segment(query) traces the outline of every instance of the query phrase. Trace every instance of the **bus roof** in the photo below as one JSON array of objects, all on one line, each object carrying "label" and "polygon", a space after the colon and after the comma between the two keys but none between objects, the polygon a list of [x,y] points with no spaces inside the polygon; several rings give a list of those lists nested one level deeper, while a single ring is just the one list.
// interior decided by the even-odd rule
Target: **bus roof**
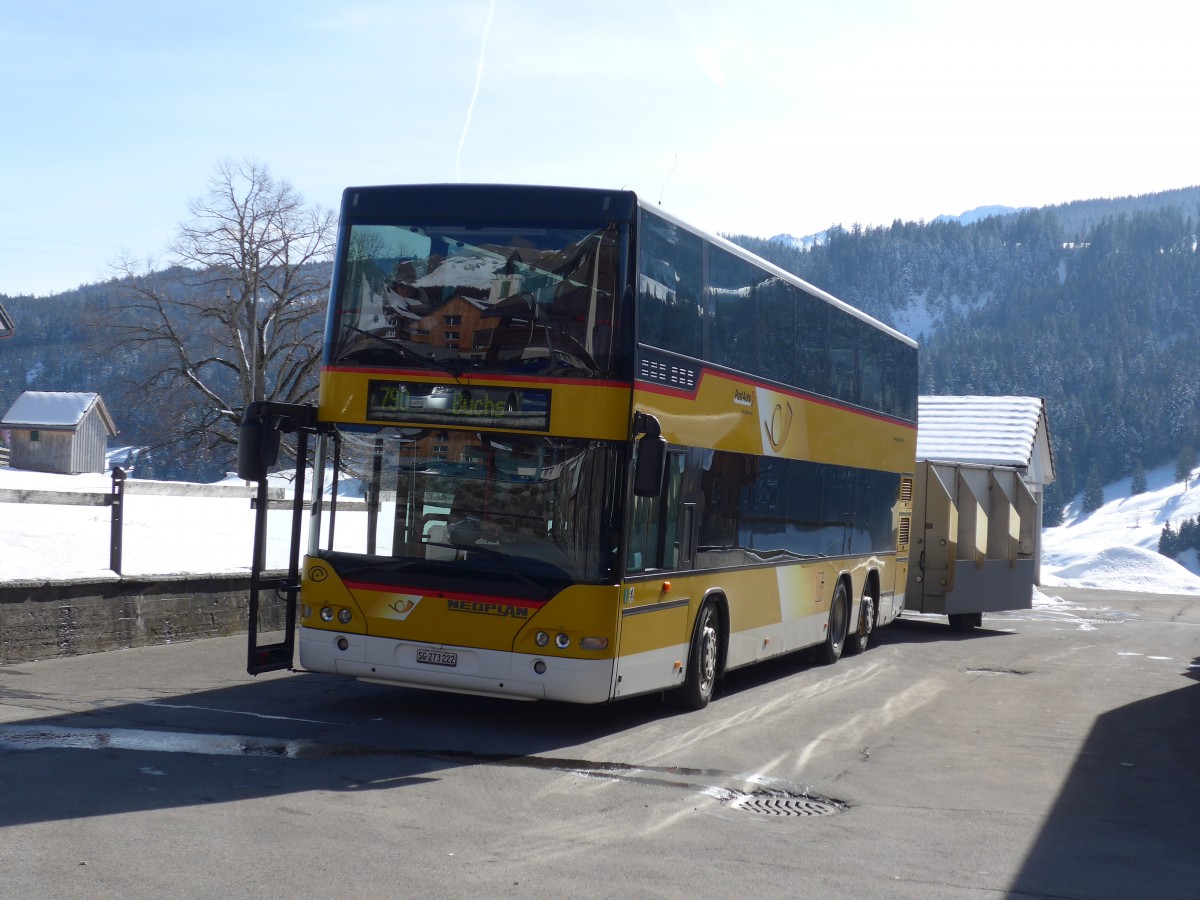
[{"label": "bus roof", "polygon": [[[356,219],[399,215],[420,216],[413,224],[434,224],[451,223],[499,210],[515,221],[534,219],[549,224],[565,224],[595,221],[602,218],[633,221],[637,200],[634,192],[571,187],[499,184],[422,184],[404,185],[349,187],[343,191],[341,214]],[[431,210],[436,211],[436,217],[430,218]]]}]

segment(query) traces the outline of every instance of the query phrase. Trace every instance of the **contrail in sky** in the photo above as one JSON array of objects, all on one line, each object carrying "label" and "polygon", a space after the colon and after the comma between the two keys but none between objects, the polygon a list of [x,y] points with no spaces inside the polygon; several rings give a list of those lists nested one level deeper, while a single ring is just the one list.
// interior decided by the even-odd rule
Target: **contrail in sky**
[{"label": "contrail in sky", "polygon": [[468,107],[466,119],[458,146],[455,165],[456,181],[461,182],[460,164],[462,151],[470,127],[474,106],[478,95],[485,59],[486,48],[495,7],[495,0],[490,0],[487,17],[485,22],[473,93]]}]

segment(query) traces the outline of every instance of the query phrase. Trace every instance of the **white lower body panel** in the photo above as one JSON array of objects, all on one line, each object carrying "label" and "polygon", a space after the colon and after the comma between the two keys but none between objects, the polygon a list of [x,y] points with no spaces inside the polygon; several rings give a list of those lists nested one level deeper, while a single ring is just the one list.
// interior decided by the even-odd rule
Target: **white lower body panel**
[{"label": "white lower body panel", "polygon": [[615,697],[628,697],[655,691],[668,690],[682,685],[685,679],[684,668],[689,650],[688,644],[681,644],[676,646],[624,656],[620,659]]},{"label": "white lower body panel", "polygon": [[[433,665],[417,661],[417,649],[428,649],[430,645],[301,627],[299,635],[299,665],[308,671],[346,675],[369,681],[445,691],[527,700],[543,699],[582,703],[598,703],[610,700],[613,674],[613,659],[587,660],[531,655],[438,644],[436,648],[457,654],[457,666]],[[348,646],[340,650],[337,641],[344,638]],[[536,672],[537,663],[545,664],[543,673]]]}]

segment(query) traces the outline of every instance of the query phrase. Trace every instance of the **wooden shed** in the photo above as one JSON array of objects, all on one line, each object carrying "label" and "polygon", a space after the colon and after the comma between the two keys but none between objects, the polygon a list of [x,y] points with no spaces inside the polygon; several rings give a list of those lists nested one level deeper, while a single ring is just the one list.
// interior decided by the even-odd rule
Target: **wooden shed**
[{"label": "wooden shed", "polygon": [[50,392],[26,391],[20,395],[0,422],[12,435],[9,465],[13,468],[64,474],[106,471],[107,438],[118,431],[100,395],[92,392]]}]

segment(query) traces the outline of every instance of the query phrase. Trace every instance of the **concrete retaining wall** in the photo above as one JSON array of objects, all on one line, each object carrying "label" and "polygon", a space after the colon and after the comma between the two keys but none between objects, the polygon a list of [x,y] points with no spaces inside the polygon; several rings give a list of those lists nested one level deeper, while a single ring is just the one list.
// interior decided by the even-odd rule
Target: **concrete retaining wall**
[{"label": "concrete retaining wall", "polygon": [[[0,584],[0,665],[79,655],[88,653],[243,633],[247,630],[249,575],[221,576],[191,576],[125,577],[97,581],[15,582]],[[282,611],[282,604],[270,604],[276,613]],[[262,627],[281,627],[281,622],[267,623]]]}]

